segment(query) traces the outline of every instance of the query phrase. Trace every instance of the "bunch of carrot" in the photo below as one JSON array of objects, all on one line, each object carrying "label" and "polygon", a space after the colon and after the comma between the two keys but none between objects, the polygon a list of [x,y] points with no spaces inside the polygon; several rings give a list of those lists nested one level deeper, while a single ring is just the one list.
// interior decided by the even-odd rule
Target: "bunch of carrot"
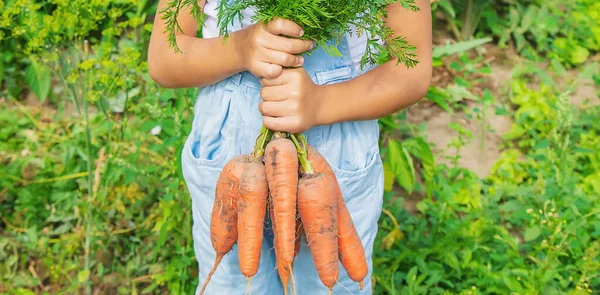
[{"label": "bunch of carrot", "polygon": [[215,263],[203,286],[202,293],[208,284],[212,275],[225,255],[237,244],[240,272],[251,280],[258,270],[263,239],[263,232],[267,210],[271,219],[277,268],[286,294],[291,277],[293,285],[292,267],[294,259],[298,253],[302,234],[304,235],[321,281],[331,291],[338,280],[340,261],[352,280],[360,284],[361,290],[368,269],[363,246],[347,209],[334,173],[325,158],[313,147],[309,145],[302,134],[290,134],[270,131],[263,126],[253,153],[238,156],[230,160],[223,168],[216,187],[214,206],[212,210],[210,239],[216,254]]}]

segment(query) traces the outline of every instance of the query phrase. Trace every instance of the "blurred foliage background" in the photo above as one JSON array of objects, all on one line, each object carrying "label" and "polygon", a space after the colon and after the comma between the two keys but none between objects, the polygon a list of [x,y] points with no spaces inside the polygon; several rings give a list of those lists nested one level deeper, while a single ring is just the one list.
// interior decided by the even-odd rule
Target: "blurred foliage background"
[{"label": "blurred foliage background", "polygon": [[[375,294],[600,294],[600,67],[600,2],[593,0],[436,0],[431,3],[434,15],[434,78],[426,98],[411,108],[380,120],[382,154],[385,165],[386,184],[385,203],[375,249]],[[0,262],[0,294],[192,294],[198,282],[191,236],[190,200],[180,172],[180,151],[190,128],[196,89],[161,89],[148,76],[146,62],[147,46],[157,1],[103,0],[0,0]]]}]

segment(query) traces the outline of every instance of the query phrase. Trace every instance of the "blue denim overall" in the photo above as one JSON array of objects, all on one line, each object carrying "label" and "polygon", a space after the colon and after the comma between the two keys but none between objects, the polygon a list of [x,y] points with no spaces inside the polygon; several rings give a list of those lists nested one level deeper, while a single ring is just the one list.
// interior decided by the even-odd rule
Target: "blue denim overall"
[{"label": "blue denim overall", "polygon": [[[251,152],[262,125],[262,116],[258,109],[261,85],[258,78],[248,72],[241,72],[215,84],[201,88],[195,104],[192,130],[186,141],[182,155],[183,172],[192,200],[194,249],[199,269],[199,285],[196,295],[205,280],[215,260],[215,254],[209,238],[211,212],[214,199],[214,192],[219,174],[224,165],[235,156]],[[315,127],[305,133],[309,142],[326,158],[336,175],[349,211],[364,245],[369,266],[369,272],[362,291],[348,276],[340,262],[339,282],[333,290],[333,294],[371,294],[371,265],[373,242],[378,229],[377,224],[382,208],[383,184],[383,169],[378,147],[379,128],[376,119],[371,121],[347,122]],[[258,273],[252,278],[251,289],[247,290],[249,281],[240,273],[236,245],[223,259],[208,285],[205,294],[230,295],[244,294],[249,291],[253,294],[284,294],[276,267],[272,233],[269,225],[265,227],[264,237]],[[343,57],[332,57],[321,48],[316,49],[310,56],[305,56],[304,68],[316,84],[322,85],[336,83],[352,79],[363,72],[355,69],[344,38],[337,46]],[[293,273],[297,295],[308,295],[327,294],[328,290],[319,279],[309,250],[304,239],[300,251],[293,264]],[[235,24],[231,30],[240,29]]]}]

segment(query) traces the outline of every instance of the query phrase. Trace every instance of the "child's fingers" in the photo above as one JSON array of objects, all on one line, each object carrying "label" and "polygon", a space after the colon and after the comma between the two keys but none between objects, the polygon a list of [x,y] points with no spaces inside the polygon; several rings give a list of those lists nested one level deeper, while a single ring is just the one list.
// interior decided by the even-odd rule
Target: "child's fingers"
[{"label": "child's fingers", "polygon": [[275,117],[263,116],[263,124],[269,129],[278,132],[300,133],[306,130],[302,130],[299,118],[290,116],[280,117]]},{"label": "child's fingers", "polygon": [[289,20],[280,18],[276,18],[269,22],[265,27],[266,30],[272,34],[277,35],[286,35],[292,37],[301,37],[304,33],[303,29],[299,25]]},{"label": "child's fingers", "polygon": [[254,71],[254,74],[259,77],[266,79],[275,79],[275,78],[280,76],[283,71],[283,67],[281,65],[269,63],[267,62],[258,62],[257,61],[256,66],[253,67]]},{"label": "child's fingers", "polygon": [[309,40],[305,40],[295,39],[277,36],[270,36],[268,42],[265,42],[264,47],[274,50],[281,51],[292,54],[300,54],[306,52],[314,47],[314,42]]},{"label": "child's fingers", "polygon": [[264,101],[258,104],[259,110],[263,116],[274,117],[280,117],[290,115],[293,111],[293,106],[287,103],[279,101]]},{"label": "child's fingers", "polygon": [[305,59],[301,56],[297,56],[280,51],[270,50],[265,53],[265,62],[287,67],[298,67],[302,65]]},{"label": "child's fingers", "polygon": [[[304,69],[297,67],[299,68],[287,69],[282,69],[281,74],[276,76],[277,77],[269,78],[265,77],[260,80],[260,82],[263,87],[272,86],[281,86],[296,80],[300,78],[298,77],[303,74]],[[279,92],[287,92],[284,88]]]},{"label": "child's fingers", "polygon": [[273,102],[282,101],[287,99],[287,95],[286,90],[284,87],[280,86],[266,86],[268,87],[263,87],[260,91],[260,95],[263,100],[265,101],[269,101]]},{"label": "child's fingers", "polygon": [[286,84],[289,81],[282,76],[284,75],[279,75],[274,78],[262,78],[260,81],[260,82],[263,87],[272,86],[278,86]]}]

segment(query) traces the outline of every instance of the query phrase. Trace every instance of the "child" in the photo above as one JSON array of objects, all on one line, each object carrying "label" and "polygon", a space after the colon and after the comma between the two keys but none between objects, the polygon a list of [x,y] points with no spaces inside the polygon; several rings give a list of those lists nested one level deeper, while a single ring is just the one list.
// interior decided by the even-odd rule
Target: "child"
[{"label": "child", "polygon": [[[243,21],[235,27],[226,42],[218,35],[217,20],[218,0],[199,0],[206,17],[201,38],[196,37],[197,24],[187,10],[178,18],[184,33],[177,36],[177,44],[183,53],[176,53],[168,46],[164,20],[156,18],[149,47],[149,74],[162,87],[200,87],[194,110],[195,115],[191,133],[186,141],[182,156],[183,171],[192,200],[194,248],[199,267],[199,281],[203,284],[215,258],[209,236],[210,220],[215,188],[221,168],[233,157],[251,152],[262,123],[272,130],[306,134],[309,143],[325,156],[335,173],[358,233],[363,241],[369,266],[369,273],[362,292],[340,265],[339,282],[333,290],[333,294],[371,294],[371,284],[373,244],[382,207],[383,171],[378,146],[379,127],[377,119],[405,108],[422,98],[427,92],[431,75],[431,16],[429,0],[416,0],[420,12],[408,11],[399,4],[389,5],[387,24],[397,34],[406,37],[409,43],[416,46],[419,64],[411,70],[393,60],[378,66],[373,65],[361,70],[358,64],[366,46],[366,38],[350,34],[337,45],[342,57],[332,57],[319,47],[309,56],[300,54],[312,48],[313,42],[290,37],[302,37],[302,29],[290,20],[277,19],[265,25],[251,23],[252,10],[245,11]],[[233,248],[223,259],[207,287],[205,294],[233,295],[245,293],[247,286],[238,266],[237,249]],[[284,294],[277,272],[270,229],[266,228],[258,273],[252,279],[252,294]],[[297,294],[327,294],[328,290],[319,280],[309,251],[304,241],[300,252],[294,262],[293,273]],[[166,6],[167,0],[160,0],[158,12]]]}]

